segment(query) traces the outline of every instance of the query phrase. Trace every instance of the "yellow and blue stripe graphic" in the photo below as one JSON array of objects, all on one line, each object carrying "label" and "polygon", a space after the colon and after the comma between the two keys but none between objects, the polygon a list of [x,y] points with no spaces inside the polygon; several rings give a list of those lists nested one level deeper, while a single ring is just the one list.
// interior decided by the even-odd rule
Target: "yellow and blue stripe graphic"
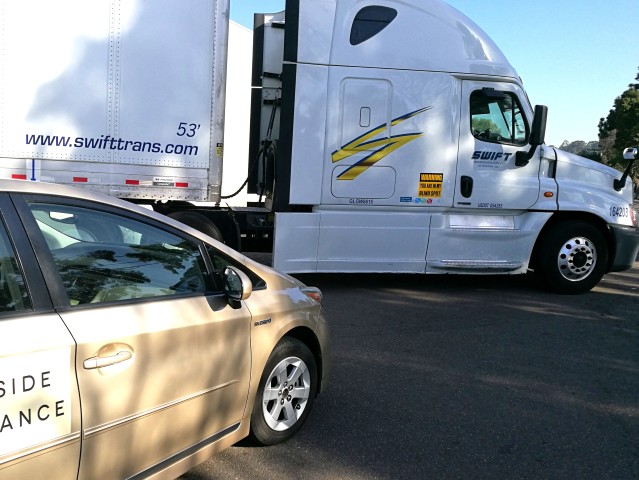
[{"label": "yellow and blue stripe graphic", "polygon": [[[374,139],[388,128],[386,124],[382,124],[357,138],[343,146],[332,154],[332,162],[336,163],[359,153],[369,151],[376,148],[372,153],[347,169],[336,178],[339,180],[353,180],[372,166],[390,154],[414,140],[423,136],[423,132],[396,135],[380,139]],[[425,107],[396,118],[391,121],[391,126],[396,126],[405,121],[433,108],[431,107]]]}]

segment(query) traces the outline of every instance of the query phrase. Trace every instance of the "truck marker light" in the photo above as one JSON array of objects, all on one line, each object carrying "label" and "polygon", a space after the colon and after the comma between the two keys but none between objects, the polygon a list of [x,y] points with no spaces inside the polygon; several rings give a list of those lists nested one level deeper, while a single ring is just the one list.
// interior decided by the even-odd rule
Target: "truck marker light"
[{"label": "truck marker light", "polygon": [[544,192],[544,197],[546,198],[550,198],[554,197],[554,193],[552,192]]},{"label": "truck marker light", "polygon": [[136,186],[140,184],[140,181],[138,180],[130,180],[129,179],[125,180],[125,182],[126,185]]},{"label": "truck marker light", "polygon": [[[424,132],[416,133],[402,134],[375,140],[371,140],[388,128],[388,124],[382,124],[343,146],[332,154],[332,162],[335,163],[350,157],[358,153],[376,149],[374,152],[347,169],[336,178],[339,180],[353,180],[369,168],[393,152],[414,140],[423,136]],[[426,107],[399,117],[391,121],[391,126],[395,126],[413,117],[429,110],[434,107]]]},{"label": "truck marker light", "polygon": [[73,182],[76,183],[88,183],[88,178],[86,177],[73,177]]},{"label": "truck marker light", "polygon": [[637,222],[638,221],[637,217],[637,213],[634,209],[632,205],[630,205],[629,212],[632,226],[639,226]]},{"label": "truck marker light", "polygon": [[176,182],[175,185],[175,187],[180,188],[188,188],[188,183],[186,182]]},{"label": "truck marker light", "polygon": [[11,178],[17,180],[27,180],[27,175],[25,174],[12,174]]}]

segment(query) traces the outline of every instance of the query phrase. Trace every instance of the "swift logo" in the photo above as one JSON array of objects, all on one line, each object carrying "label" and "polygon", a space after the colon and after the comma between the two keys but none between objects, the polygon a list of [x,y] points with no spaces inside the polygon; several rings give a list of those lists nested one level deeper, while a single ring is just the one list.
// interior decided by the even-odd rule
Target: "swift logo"
[{"label": "swift logo", "polygon": [[[375,149],[372,153],[348,168],[336,178],[339,180],[353,180],[372,166],[390,154],[414,140],[425,135],[422,133],[413,133],[397,135],[386,138],[374,139],[379,135],[387,128],[387,124],[383,124],[359,137],[347,144],[343,146],[332,154],[332,162],[336,163],[359,153]],[[395,126],[432,108],[433,107],[426,107],[391,120],[391,126]]]}]

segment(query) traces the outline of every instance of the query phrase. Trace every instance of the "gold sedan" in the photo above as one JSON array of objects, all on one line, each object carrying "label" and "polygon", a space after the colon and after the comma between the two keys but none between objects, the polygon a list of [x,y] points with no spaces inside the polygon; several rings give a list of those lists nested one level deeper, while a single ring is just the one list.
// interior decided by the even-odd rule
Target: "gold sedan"
[{"label": "gold sedan", "polygon": [[328,332],[322,309],[320,291],[253,261],[201,233],[171,219],[114,198],[61,186],[0,180],[0,456],[0,479],[171,479],[247,436],[256,444],[271,445],[290,439],[304,423],[327,376],[329,351]]}]

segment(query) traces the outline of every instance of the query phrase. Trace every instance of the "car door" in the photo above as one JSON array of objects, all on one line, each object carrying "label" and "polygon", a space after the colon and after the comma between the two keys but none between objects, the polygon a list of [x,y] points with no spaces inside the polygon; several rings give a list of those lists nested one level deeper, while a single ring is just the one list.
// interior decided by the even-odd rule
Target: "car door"
[{"label": "car door", "polygon": [[71,479],[77,476],[81,442],[80,428],[81,414],[75,371],[75,343],[59,316],[54,312],[28,239],[6,194],[0,196],[0,479],[24,479],[28,478]]},{"label": "car door", "polygon": [[524,166],[516,166],[516,152],[528,150],[529,125],[533,115],[523,90],[516,84],[506,83],[471,81],[463,81],[460,133],[459,137],[458,166],[454,203],[456,207],[471,208],[496,211],[500,210],[527,209],[537,202],[540,187],[539,176],[539,162],[533,160]]},{"label": "car door", "polygon": [[217,285],[212,284],[202,246],[190,237],[150,219],[88,202],[65,202],[43,197],[26,198],[21,213],[30,219],[30,228],[39,239],[41,263],[48,266],[47,282],[55,284],[53,296],[62,318],[77,342],[77,372],[83,408],[83,437],[80,478],[116,479],[129,477],[166,461],[175,461],[191,447],[211,443],[238,427],[244,411],[248,389],[250,361],[249,337],[250,313],[243,303],[230,307]]}]

